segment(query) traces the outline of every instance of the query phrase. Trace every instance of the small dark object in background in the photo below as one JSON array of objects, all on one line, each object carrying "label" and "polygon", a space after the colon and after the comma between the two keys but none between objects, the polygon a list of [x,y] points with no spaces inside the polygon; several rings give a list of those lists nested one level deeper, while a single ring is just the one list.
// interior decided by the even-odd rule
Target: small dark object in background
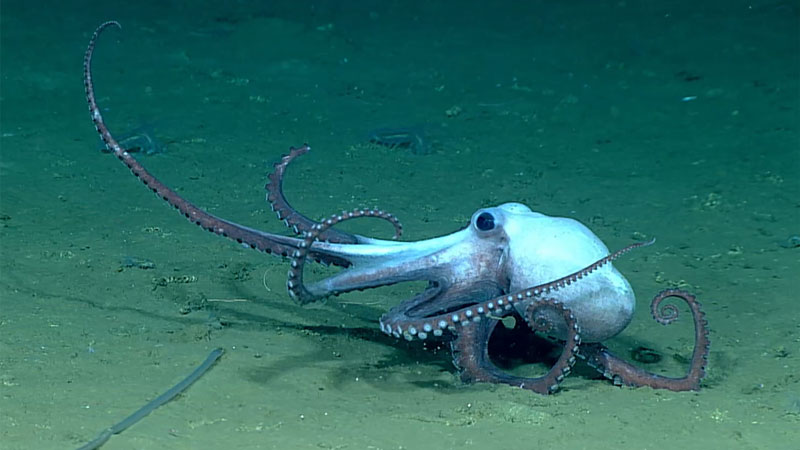
[{"label": "small dark object in background", "polygon": [[794,235],[789,237],[785,240],[779,243],[780,246],[787,249],[792,248],[800,248],[800,236],[796,235]]},{"label": "small dark object in background", "polygon": [[658,352],[656,350],[641,346],[639,346],[632,350],[631,351],[631,356],[635,361],[640,362],[646,364],[652,364],[660,362],[663,356]]},{"label": "small dark object in background", "polygon": [[408,127],[406,128],[378,128],[373,130],[368,133],[368,138],[370,142],[391,148],[399,148],[408,149],[414,154],[422,155],[429,154],[431,150],[430,145],[425,136],[423,129],[419,127]]},{"label": "small dark object in background", "polygon": [[700,75],[689,71],[683,70],[676,73],[676,76],[686,82],[692,82],[701,80],[704,78]]},{"label": "small dark object in background", "polygon": [[134,256],[124,256],[120,262],[120,269],[129,268],[137,268],[145,270],[155,269],[156,267],[154,262],[146,258],[141,258]]},{"label": "small dark object in background", "polygon": [[[155,136],[155,127],[150,124],[145,124],[119,136],[117,141],[121,147],[130,153],[142,153],[146,155],[151,155],[165,152],[166,148]],[[107,153],[110,151],[101,142],[101,150]]]}]

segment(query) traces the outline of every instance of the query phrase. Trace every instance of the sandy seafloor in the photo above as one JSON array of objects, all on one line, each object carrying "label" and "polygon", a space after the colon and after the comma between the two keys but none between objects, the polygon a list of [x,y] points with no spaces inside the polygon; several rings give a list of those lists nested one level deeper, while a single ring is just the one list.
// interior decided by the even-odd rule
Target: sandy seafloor
[{"label": "sandy seafloor", "polygon": [[[185,377],[216,346],[227,350],[220,362],[187,392],[108,442],[107,449],[269,449],[788,448],[800,441],[800,250],[790,238],[800,235],[799,13],[797,2],[769,1],[659,1],[509,2],[491,6],[478,2],[206,2],[39,2],[3,1],[0,11],[2,75],[0,333],[0,449],[75,448]],[[405,285],[352,294],[302,308],[285,293],[286,261],[244,248],[194,227],[147,191],[116,159],[101,151],[86,109],[81,79],[83,51],[94,28],[108,18],[124,25],[103,35],[94,57],[97,94],[110,128],[119,135],[147,124],[167,151],[139,158],[157,177],[212,213],[255,228],[284,232],[263,198],[267,170],[289,146],[309,142],[315,150],[289,168],[285,189],[296,208],[315,219],[345,208],[378,205],[402,218],[408,241],[454,232],[480,207],[518,200],[545,214],[572,217],[588,225],[612,249],[655,235],[656,245],[630,254],[616,264],[637,291],[638,309],[632,325],[607,344],[624,357],[641,345],[664,356],[648,370],[678,376],[692,345],[687,309],[678,324],[663,328],[649,317],[648,300],[661,289],[679,285],[697,294],[710,322],[712,344],[707,376],[700,391],[680,393],[617,387],[579,366],[557,394],[546,397],[508,386],[460,383],[446,348],[398,342],[379,333],[377,318],[421,286]],[[367,143],[370,129],[423,126],[431,144],[427,155]],[[383,222],[363,221],[346,229],[385,238],[391,233]],[[205,299],[207,308],[184,313]],[[516,368],[541,373],[544,365]]]}]

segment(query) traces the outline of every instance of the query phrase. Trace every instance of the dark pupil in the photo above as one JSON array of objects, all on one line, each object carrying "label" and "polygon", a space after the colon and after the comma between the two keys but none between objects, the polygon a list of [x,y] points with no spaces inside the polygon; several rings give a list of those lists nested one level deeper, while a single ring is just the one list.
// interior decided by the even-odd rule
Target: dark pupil
[{"label": "dark pupil", "polygon": [[484,231],[488,231],[493,229],[495,225],[494,222],[494,218],[491,213],[484,212],[479,215],[476,220],[476,226],[479,230]]}]

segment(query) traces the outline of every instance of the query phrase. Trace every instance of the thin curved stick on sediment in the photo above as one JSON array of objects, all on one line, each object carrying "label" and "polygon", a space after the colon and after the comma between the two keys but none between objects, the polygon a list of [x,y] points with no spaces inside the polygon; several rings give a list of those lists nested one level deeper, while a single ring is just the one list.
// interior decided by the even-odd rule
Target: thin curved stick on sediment
[{"label": "thin curved stick on sediment", "polygon": [[100,448],[112,436],[122,432],[164,404],[170,401],[183,392],[208,371],[221,356],[225,351],[221,348],[217,348],[210,353],[204,362],[200,365],[189,375],[180,382],[123,420],[101,432],[96,438],[79,448],[78,450],[94,450]]}]

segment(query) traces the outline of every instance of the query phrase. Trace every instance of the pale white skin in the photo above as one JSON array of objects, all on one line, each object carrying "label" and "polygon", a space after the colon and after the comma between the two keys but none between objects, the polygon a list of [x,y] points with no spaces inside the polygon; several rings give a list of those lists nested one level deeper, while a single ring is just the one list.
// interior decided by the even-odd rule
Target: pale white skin
[{"label": "pale white skin", "polygon": [[[569,218],[551,217],[530,210],[527,206],[516,203],[507,203],[499,207],[505,217],[504,228],[510,239],[508,269],[511,274],[511,292],[557,279],[577,271],[608,255],[608,249],[600,239],[580,222]],[[631,285],[612,264],[607,264],[575,283],[548,294],[547,297],[558,299],[571,309],[581,328],[581,339],[586,342],[599,342],[614,336],[623,330],[631,321],[635,306],[635,298]],[[563,328],[563,322],[553,315],[551,322],[555,326],[554,335],[563,338],[566,334]]]},{"label": "pale white skin", "polygon": [[[546,216],[518,203],[506,203],[496,207],[481,209],[475,213],[468,227],[446,236],[414,242],[385,241],[358,236],[359,244],[337,244],[316,241],[312,247],[314,252],[345,257],[353,266],[332,277],[307,285],[310,293],[320,296],[413,280],[430,280],[442,287],[441,294],[428,299],[407,301],[409,311],[416,309],[418,317],[433,316],[446,308],[455,306],[472,296],[475,302],[485,300],[493,296],[547,283],[583,269],[608,255],[609,251],[600,239],[585,226],[573,219]],[[584,342],[599,342],[615,336],[628,325],[634,312],[635,298],[630,284],[611,264],[607,264],[571,285],[545,295],[559,300],[571,309],[581,328],[581,337]],[[564,321],[554,314],[548,318],[553,327],[549,333],[561,339],[566,336]],[[487,213],[493,218],[493,227],[487,231],[478,226],[478,216]]]},{"label": "pale white skin", "polygon": [[[111,21],[100,25],[93,35],[84,58],[84,80],[93,122],[106,145],[139,179],[193,222],[205,229],[262,251],[297,255],[310,244],[310,258],[352,266],[334,276],[306,286],[302,283],[302,267],[294,260],[288,283],[290,295],[306,302],[332,295],[407,281],[428,280],[430,285],[425,292],[397,305],[382,319],[382,329],[403,334],[414,322],[430,327],[446,322],[446,318],[462,311],[473,314],[508,313],[505,309],[490,307],[489,303],[499,295],[547,283],[587,267],[608,254],[606,246],[588,229],[572,219],[549,217],[518,203],[509,203],[477,211],[467,227],[449,235],[416,242],[396,242],[349,235],[355,243],[347,244],[320,242],[306,243],[304,239],[263,232],[216,217],[197,208],[152,176],[116,142],[105,125],[93,91],[91,72],[91,62],[96,40],[103,29],[119,23]],[[571,285],[546,295],[560,300],[571,309],[582,330],[583,341],[601,341],[617,334],[630,322],[634,307],[634,298],[630,285],[611,264],[606,264]],[[564,338],[563,323],[553,317],[553,335]],[[481,312],[470,308],[482,302],[486,303]],[[519,301],[516,305],[522,309],[527,302]]]}]

